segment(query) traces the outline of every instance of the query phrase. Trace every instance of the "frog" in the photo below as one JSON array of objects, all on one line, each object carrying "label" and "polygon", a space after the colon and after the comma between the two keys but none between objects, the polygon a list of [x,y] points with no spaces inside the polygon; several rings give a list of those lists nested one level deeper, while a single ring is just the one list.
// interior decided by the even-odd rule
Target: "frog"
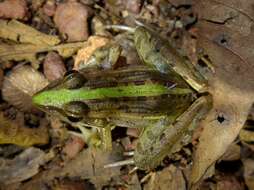
[{"label": "frog", "polygon": [[[183,56],[166,40],[157,35],[143,26],[137,26],[133,31],[133,39],[137,53],[144,64],[113,68],[117,60],[115,54],[113,58],[108,58],[109,54],[105,53],[107,49],[111,52],[116,52],[109,48],[102,47],[104,51],[99,50],[94,53],[104,52],[105,59],[97,59],[93,55],[87,66],[83,67],[81,70],[68,73],[62,78],[49,84],[46,88],[37,93],[33,97],[33,102],[35,106],[51,115],[55,115],[70,124],[79,128],[85,133],[88,127],[96,128],[102,132],[102,146],[111,148],[110,130],[116,126],[121,127],[126,127],[139,128],[141,132],[136,148],[134,152],[133,161],[138,168],[144,170],[151,170],[157,167],[167,155],[171,155],[190,142],[192,135],[198,124],[205,116],[211,108],[212,102],[212,96],[207,93],[207,81],[198,70],[187,58]],[[118,56],[120,48],[115,48]],[[106,59],[107,69],[103,68]],[[99,63],[95,62],[99,60],[104,60]]]}]

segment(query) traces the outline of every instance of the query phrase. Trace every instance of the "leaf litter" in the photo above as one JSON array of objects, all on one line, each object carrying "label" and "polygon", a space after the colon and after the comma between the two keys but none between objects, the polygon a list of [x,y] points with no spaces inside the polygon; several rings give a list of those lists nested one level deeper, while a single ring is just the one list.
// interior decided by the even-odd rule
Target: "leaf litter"
[{"label": "leaf litter", "polygon": [[[249,189],[253,188],[251,163],[253,159],[252,155],[254,150],[252,143],[253,136],[252,121],[248,127],[242,128],[247,119],[254,119],[249,112],[253,103],[254,71],[252,61],[252,35],[253,15],[251,1],[209,0],[200,1],[180,0],[165,0],[146,2],[138,0],[134,2],[108,1],[103,5],[99,5],[94,1],[80,1],[70,0],[63,3],[54,0],[50,1],[33,2],[32,7],[27,6],[33,15],[17,16],[21,19],[29,19],[26,23],[15,20],[0,20],[0,62],[11,65],[29,63],[33,66],[23,73],[14,77],[17,69],[12,69],[9,74],[3,66],[5,78],[2,91],[5,104],[0,103],[0,110],[4,113],[10,113],[8,104],[13,105],[23,111],[33,114],[38,118],[42,118],[42,113],[32,109],[31,102],[31,96],[46,84],[41,74],[30,75],[38,69],[43,61],[47,64],[44,69],[44,74],[52,78],[62,76],[66,69],[79,68],[81,63],[86,61],[97,48],[105,45],[112,37],[110,33],[102,29],[102,25],[123,23],[133,25],[132,16],[137,17],[158,26],[159,32],[168,38],[175,39],[177,47],[183,48],[188,54],[192,62],[196,63],[195,53],[202,53],[212,64],[213,72],[204,72],[209,81],[209,91],[213,96],[213,108],[201,125],[202,129],[197,134],[201,136],[193,144],[195,152],[193,160],[194,164],[191,173],[192,158],[192,149],[188,145],[169,159],[164,160],[161,166],[151,173],[135,172],[132,176],[128,175],[130,168],[121,167],[105,169],[104,165],[124,159],[121,152],[114,156],[100,150],[89,147],[82,150],[84,144],[77,142],[67,144],[71,137],[63,123],[58,122],[57,129],[50,127],[49,134],[45,125],[30,128],[26,126],[19,126],[15,120],[7,119],[2,113],[0,121],[3,143],[15,144],[21,147],[32,146],[36,144],[48,144],[34,150],[30,148],[13,158],[3,158],[3,165],[0,170],[7,171],[2,177],[6,179],[6,189],[32,189],[36,186],[40,188],[65,184],[68,180],[86,184],[85,179],[92,183],[96,189],[108,188],[119,189],[188,189],[188,183],[195,187],[196,183],[203,179],[210,178],[216,182],[203,181],[200,185],[200,189],[207,187],[222,189],[232,188],[241,189],[244,180]],[[240,178],[234,173],[226,176],[214,166],[218,160],[217,164],[228,162],[242,162],[244,167],[244,175]],[[123,51],[126,58],[133,62],[138,62],[132,55],[133,47],[129,45]],[[56,152],[54,158],[45,159],[52,149],[62,149],[65,145],[71,148]],[[21,156],[34,161],[31,167],[15,163],[22,162]],[[76,21],[71,28],[68,19],[62,19],[70,13]],[[134,136],[126,147],[134,148],[137,141]],[[80,5],[77,9],[83,9],[82,13],[71,8]],[[37,19],[35,15],[39,15],[39,23],[32,23]],[[28,77],[32,78],[30,85],[26,82]],[[7,18],[16,19],[17,15],[11,15]],[[239,133],[241,138],[233,143]],[[191,5],[195,7],[195,13],[190,9]],[[128,41],[120,39],[120,44]],[[77,187],[74,183],[68,188]],[[72,59],[80,49],[75,60]],[[93,22],[87,22],[88,16]],[[82,31],[78,28],[84,24]],[[244,150],[245,156],[239,153]],[[118,146],[114,151],[121,150]],[[190,34],[184,34],[188,29]],[[59,73],[55,75],[54,68]],[[39,131],[43,128],[46,132]],[[197,25],[193,25],[197,20]],[[83,41],[88,38],[88,42]],[[15,171],[20,171],[15,175]]]}]

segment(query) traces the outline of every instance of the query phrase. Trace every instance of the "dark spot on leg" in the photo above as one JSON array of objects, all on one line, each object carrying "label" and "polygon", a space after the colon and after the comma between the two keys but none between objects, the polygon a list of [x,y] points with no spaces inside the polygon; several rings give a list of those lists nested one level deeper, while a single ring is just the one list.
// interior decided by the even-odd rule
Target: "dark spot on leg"
[{"label": "dark spot on leg", "polygon": [[154,149],[151,145],[150,150],[150,152],[153,152]]}]

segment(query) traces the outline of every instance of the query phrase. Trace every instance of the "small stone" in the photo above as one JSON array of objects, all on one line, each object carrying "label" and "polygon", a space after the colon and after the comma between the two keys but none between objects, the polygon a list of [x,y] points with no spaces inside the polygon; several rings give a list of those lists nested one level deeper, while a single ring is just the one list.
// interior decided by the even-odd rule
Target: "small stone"
[{"label": "small stone", "polygon": [[72,42],[83,41],[87,39],[89,35],[88,28],[88,23],[87,21],[89,13],[89,8],[84,5],[75,1],[68,1],[67,3],[63,3],[58,5],[54,16],[54,21],[58,29],[63,36],[65,35],[67,36],[67,40],[68,42]]},{"label": "small stone", "polygon": [[62,59],[56,52],[49,52],[46,57],[43,63],[43,65],[44,73],[46,77],[49,81],[53,81],[57,79],[62,77],[66,71],[66,69]]},{"label": "small stone", "polygon": [[27,15],[28,11],[27,4],[25,0],[6,0],[0,3],[0,18],[17,19],[23,20],[27,20]]}]

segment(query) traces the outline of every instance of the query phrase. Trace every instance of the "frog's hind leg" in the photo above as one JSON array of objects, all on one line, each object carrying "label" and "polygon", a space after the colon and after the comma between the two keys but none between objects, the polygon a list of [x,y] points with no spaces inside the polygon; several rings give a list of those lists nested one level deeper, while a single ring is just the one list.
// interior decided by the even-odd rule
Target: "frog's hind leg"
[{"label": "frog's hind leg", "polygon": [[180,149],[186,142],[187,136],[191,137],[192,133],[197,125],[198,121],[202,119],[209,110],[210,109],[211,97],[207,95],[207,97],[204,96],[197,99],[183,114],[178,117],[174,123],[166,118],[162,119],[158,121],[153,125],[147,127],[141,135],[135,151],[134,158],[135,164],[141,169],[149,170],[153,169],[158,166],[165,156],[173,153]]}]

